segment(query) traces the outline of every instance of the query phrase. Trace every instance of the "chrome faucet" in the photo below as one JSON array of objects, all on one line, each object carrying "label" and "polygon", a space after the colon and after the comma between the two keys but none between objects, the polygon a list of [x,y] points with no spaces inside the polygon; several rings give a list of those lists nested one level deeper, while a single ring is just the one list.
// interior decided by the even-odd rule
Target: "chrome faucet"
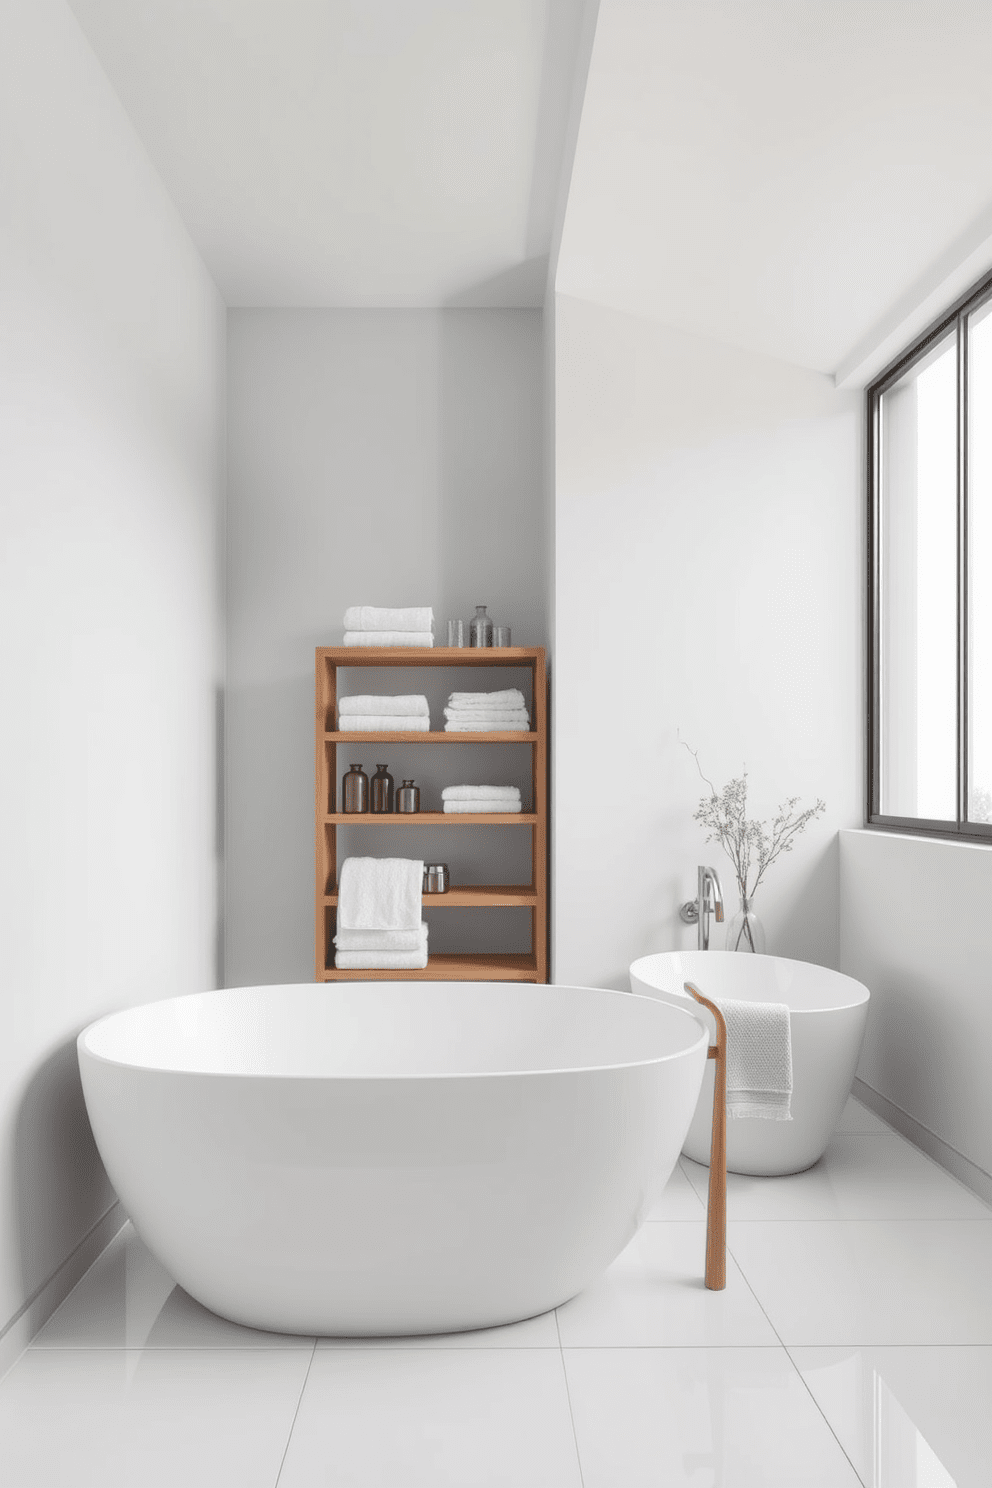
[{"label": "chrome faucet", "polygon": [[724,922],[724,905],[722,889],[718,873],[714,868],[700,865],[697,871],[697,899],[683,904],[680,908],[680,916],[685,924],[697,923],[697,945],[699,950],[709,950],[710,911],[718,924]]}]

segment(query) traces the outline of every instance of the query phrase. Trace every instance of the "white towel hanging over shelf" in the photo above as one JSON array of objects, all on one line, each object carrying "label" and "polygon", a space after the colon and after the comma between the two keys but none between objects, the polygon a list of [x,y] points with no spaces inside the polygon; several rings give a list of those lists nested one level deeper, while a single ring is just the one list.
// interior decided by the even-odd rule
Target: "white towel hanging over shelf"
[{"label": "white towel hanging over shelf", "polygon": [[340,869],[338,904],[338,925],[344,930],[371,929],[413,930],[419,927],[422,917],[423,861],[398,858],[347,857]]}]

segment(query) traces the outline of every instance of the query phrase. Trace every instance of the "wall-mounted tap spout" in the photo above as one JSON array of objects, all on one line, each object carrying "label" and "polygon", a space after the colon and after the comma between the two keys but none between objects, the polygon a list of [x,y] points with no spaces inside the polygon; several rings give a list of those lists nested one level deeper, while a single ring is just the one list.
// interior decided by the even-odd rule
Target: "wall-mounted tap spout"
[{"label": "wall-mounted tap spout", "polygon": [[680,915],[684,923],[697,925],[697,945],[700,950],[709,950],[709,919],[711,911],[717,923],[724,922],[724,900],[719,875],[714,868],[700,865],[697,872],[698,899],[683,904],[680,909]]}]

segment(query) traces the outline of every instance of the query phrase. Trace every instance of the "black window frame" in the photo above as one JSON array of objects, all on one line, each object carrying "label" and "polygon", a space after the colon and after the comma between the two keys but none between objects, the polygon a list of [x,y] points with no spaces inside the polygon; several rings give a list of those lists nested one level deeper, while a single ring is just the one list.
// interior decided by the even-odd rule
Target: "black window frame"
[{"label": "black window frame", "polygon": [[[967,821],[969,793],[968,644],[969,555],[968,544],[968,424],[969,356],[968,327],[970,317],[992,300],[992,271],[977,282],[922,332],[866,389],[867,471],[867,644],[866,827],[967,842],[992,843],[992,824]],[[880,539],[882,450],[880,413],[882,396],[931,351],[935,344],[953,330],[956,337],[956,456],[957,548],[956,731],[956,821],[886,815],[881,812],[881,624],[883,604]]]}]

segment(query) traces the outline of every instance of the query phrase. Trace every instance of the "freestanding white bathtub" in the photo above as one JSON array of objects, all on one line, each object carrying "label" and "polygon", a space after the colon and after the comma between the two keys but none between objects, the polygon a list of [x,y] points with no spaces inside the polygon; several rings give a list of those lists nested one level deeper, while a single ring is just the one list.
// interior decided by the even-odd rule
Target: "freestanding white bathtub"
[{"label": "freestanding white bathtub", "polygon": [[[864,1036],[869,1000],[869,989],[848,976],[813,964],[770,956],[715,951],[655,953],[635,961],[629,969],[632,992],[663,998],[673,1006],[695,1006],[682,987],[689,980],[707,997],[785,1003],[790,1009],[793,1069],[792,1121],[782,1121],[738,1117],[727,1122],[727,1166],[730,1171],[758,1175],[780,1175],[805,1170],[819,1159],[831,1137],[851,1089]],[[712,1122],[713,1072],[708,1068],[683,1151],[696,1162],[709,1164]],[[710,1013],[700,1011],[714,1037]]]},{"label": "freestanding white bathtub", "polygon": [[708,1041],[705,1027],[693,1013],[652,998],[584,988],[488,983],[367,983],[246,988],[174,998],[110,1015],[86,1028],[77,1041],[83,1089],[98,1148],[121,1200],[149,1249],[192,1296],[220,1315],[253,1327],[302,1334],[393,1335],[456,1331],[506,1323],[548,1310],[586,1287],[631,1240],[677,1161],[700,1089]]}]

